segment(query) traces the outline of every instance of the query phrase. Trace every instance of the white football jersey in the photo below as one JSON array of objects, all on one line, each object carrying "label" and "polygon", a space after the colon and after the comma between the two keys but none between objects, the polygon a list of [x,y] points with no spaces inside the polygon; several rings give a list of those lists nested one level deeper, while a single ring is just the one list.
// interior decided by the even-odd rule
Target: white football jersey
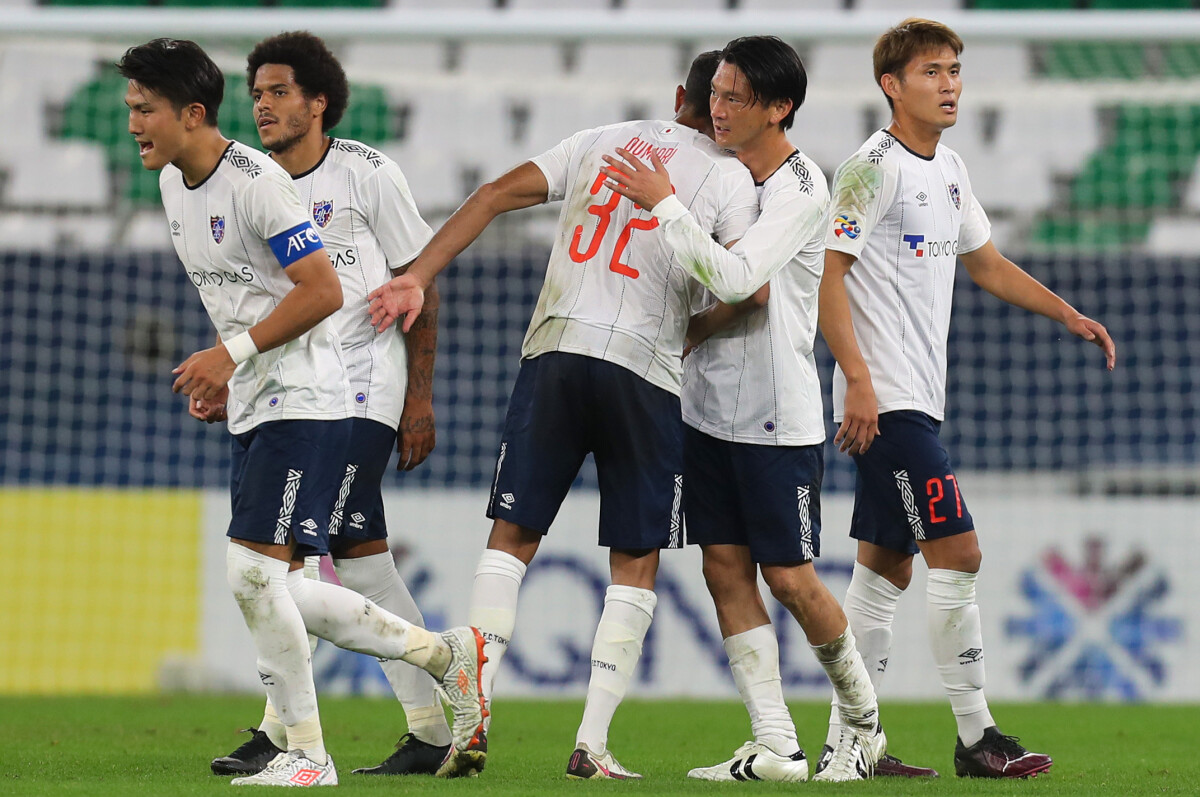
[{"label": "white football jersey", "polygon": [[[197,186],[187,186],[179,169],[169,165],[160,173],[160,188],[174,246],[191,282],[196,286],[221,340],[230,340],[264,319],[294,286],[284,272],[285,267],[324,246],[300,202],[291,177],[265,154],[232,141],[213,172]],[[296,339],[240,363],[229,383],[228,426],[233,434],[245,433],[263,422],[296,419],[333,420],[352,416],[339,339],[331,318],[324,320]]]},{"label": "white football jersey", "polygon": [[405,178],[396,162],[379,152],[356,141],[333,139],[321,161],[311,170],[293,179],[304,208],[309,212],[341,280],[345,302],[334,318],[341,341],[355,415],[397,428],[402,413],[407,382],[407,353],[399,325],[379,335],[371,325],[367,294],[393,277],[391,270],[402,267],[415,258],[433,234],[419,214]]},{"label": "white football jersey", "polygon": [[[932,158],[914,153],[886,130],[880,130],[840,167],[835,175],[826,247],[858,258],[845,279],[855,337],[869,369],[880,413],[898,410],[918,410],[940,421],[944,418],[947,343],[957,255],[979,249],[990,239],[990,222],[973,195],[964,163],[956,153],[939,143]],[[834,373],[834,419],[840,422],[844,415],[846,380],[839,366]]]},{"label": "white football jersey", "polygon": [[801,152],[795,152],[759,186],[760,218],[729,251],[700,236],[687,234],[675,221],[665,223],[667,239],[683,262],[702,263],[706,272],[743,275],[744,283],[733,293],[744,295],[770,281],[768,306],[747,316],[732,327],[710,337],[687,358],[681,400],[684,422],[711,437],[739,443],[798,446],[822,443],[825,437],[821,390],[813,350],[817,326],[817,301],[824,260],[824,235],[829,192],[821,169]]},{"label": "white football jersey", "polygon": [[647,161],[652,150],[669,167],[676,194],[703,230],[724,242],[740,238],[754,219],[757,209],[753,183],[746,168],[694,129],[663,121],[637,121],[582,131],[531,161],[546,175],[550,201],[565,199],[544,285],[521,350],[525,359],[551,351],[570,352],[598,358],[625,367],[655,385],[678,395],[682,376],[681,353],[697,287],[664,242],[657,217],[605,187],[602,156],[622,146]]}]

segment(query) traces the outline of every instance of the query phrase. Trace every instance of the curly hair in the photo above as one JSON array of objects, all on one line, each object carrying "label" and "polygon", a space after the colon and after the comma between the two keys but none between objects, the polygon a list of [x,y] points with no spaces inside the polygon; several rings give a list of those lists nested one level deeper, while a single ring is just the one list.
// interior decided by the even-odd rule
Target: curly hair
[{"label": "curly hair", "polygon": [[265,64],[281,64],[292,68],[295,81],[306,98],[312,99],[321,94],[325,95],[327,102],[322,121],[322,130],[327,131],[335,127],[341,120],[348,104],[350,91],[345,73],[340,63],[320,38],[306,31],[293,31],[272,36],[258,43],[247,58],[247,86],[252,92],[257,70]]}]

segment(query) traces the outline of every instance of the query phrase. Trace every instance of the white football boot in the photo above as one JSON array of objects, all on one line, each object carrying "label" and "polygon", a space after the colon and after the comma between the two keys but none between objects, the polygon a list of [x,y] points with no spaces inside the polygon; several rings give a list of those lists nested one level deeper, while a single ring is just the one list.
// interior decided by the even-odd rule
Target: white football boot
[{"label": "white football boot", "polygon": [[807,760],[802,750],[791,756],[782,756],[758,741],[749,741],[738,748],[731,759],[717,765],[692,769],[687,774],[688,778],[721,782],[754,781],[797,782],[808,780],[809,773]]},{"label": "white football boot", "polygon": [[337,774],[331,757],[327,758],[326,764],[320,765],[308,758],[303,751],[295,750],[278,754],[261,772],[250,776],[234,778],[231,783],[238,786],[254,785],[267,786],[293,787],[330,786],[338,784]]},{"label": "white football boot", "polygon": [[881,726],[876,725],[873,731],[867,732],[843,724],[838,743],[827,763],[813,777],[813,781],[841,782],[867,779],[873,777],[876,765],[886,751],[886,738]]},{"label": "white football boot", "polygon": [[476,628],[464,626],[450,629],[439,634],[451,651],[451,659],[446,672],[441,679],[439,690],[452,711],[452,744],[449,754],[436,773],[438,777],[467,777],[476,775],[484,769],[487,752],[483,723],[488,714],[480,688],[481,669],[487,658],[483,653],[484,639]]}]

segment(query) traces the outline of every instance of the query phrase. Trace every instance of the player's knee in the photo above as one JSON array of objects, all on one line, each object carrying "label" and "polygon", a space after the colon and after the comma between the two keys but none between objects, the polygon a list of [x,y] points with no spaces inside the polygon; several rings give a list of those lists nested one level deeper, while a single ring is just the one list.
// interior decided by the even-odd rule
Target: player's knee
[{"label": "player's knee", "polygon": [[[763,567],[764,578],[774,598],[794,613],[807,614],[807,609],[818,601],[824,591],[815,577],[811,564],[799,567]],[[804,572],[807,566],[808,572]]]},{"label": "player's knee", "polygon": [[271,560],[267,556],[235,543],[230,543],[227,550],[227,581],[239,605],[257,601],[268,595],[271,590],[270,564]]},{"label": "player's knee", "polygon": [[735,600],[740,595],[749,589],[755,589],[753,581],[746,578],[739,568],[731,566],[729,562],[717,557],[705,555],[702,567],[702,572],[711,595],[718,604],[726,600]]}]

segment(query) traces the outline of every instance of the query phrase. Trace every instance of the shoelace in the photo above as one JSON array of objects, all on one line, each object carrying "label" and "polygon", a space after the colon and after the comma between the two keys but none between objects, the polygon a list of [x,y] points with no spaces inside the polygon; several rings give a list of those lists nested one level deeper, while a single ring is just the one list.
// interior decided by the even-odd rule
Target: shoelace
[{"label": "shoelace", "polygon": [[1018,758],[1024,755],[1028,752],[1019,743],[1018,737],[1002,734],[1000,734],[998,739],[996,739],[995,744],[996,749],[1008,757],[1014,757]]}]

